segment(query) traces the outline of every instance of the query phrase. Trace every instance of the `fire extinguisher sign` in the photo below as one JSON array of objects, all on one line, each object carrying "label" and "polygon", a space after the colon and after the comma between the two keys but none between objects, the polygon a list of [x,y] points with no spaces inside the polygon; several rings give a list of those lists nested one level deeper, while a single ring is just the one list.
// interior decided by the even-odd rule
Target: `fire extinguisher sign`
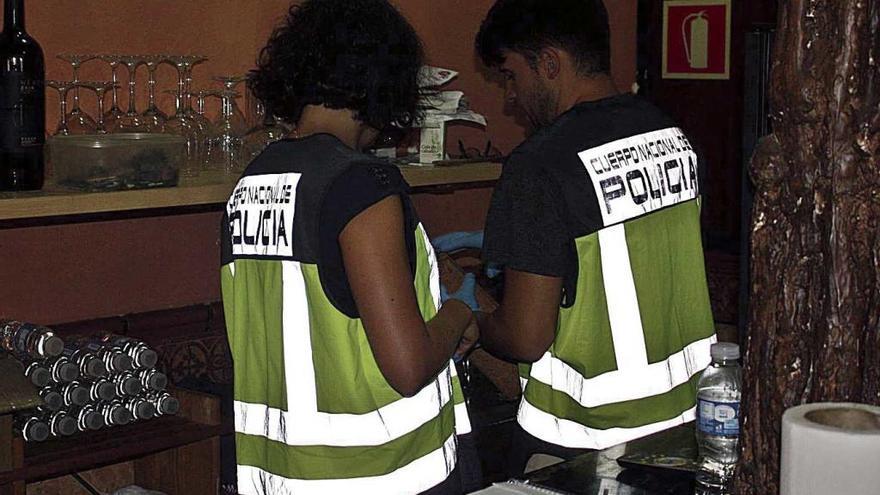
[{"label": "fire extinguisher sign", "polygon": [[729,79],[730,64],[731,0],[670,0],[664,2],[663,49],[662,77],[666,79]]}]

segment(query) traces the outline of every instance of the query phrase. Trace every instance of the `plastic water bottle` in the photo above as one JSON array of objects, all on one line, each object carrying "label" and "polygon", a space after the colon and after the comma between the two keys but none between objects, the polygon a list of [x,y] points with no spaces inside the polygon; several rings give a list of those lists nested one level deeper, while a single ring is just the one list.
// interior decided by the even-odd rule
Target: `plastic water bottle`
[{"label": "plastic water bottle", "polygon": [[699,451],[699,470],[697,474],[698,493],[725,493],[733,475],[739,455],[741,385],[740,350],[738,345],[729,343],[717,343],[712,346],[711,351],[712,363],[703,373],[698,383],[697,398],[697,440]]}]

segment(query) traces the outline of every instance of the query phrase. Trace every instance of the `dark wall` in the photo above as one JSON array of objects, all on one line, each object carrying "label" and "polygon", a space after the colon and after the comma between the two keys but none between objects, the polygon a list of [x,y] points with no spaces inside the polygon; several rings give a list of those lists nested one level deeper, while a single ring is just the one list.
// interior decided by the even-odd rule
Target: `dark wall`
[{"label": "dark wall", "polygon": [[744,42],[747,31],[757,24],[775,23],[776,0],[732,1],[731,63],[730,79],[721,81],[707,80],[664,80],[661,76],[662,48],[663,2],[656,0],[639,0],[638,49],[639,82],[642,94],[673,116],[693,139],[704,154],[708,166],[704,191],[703,225],[709,248],[734,253],[739,250],[741,211],[742,168],[744,161],[742,146],[744,69],[745,61]]}]

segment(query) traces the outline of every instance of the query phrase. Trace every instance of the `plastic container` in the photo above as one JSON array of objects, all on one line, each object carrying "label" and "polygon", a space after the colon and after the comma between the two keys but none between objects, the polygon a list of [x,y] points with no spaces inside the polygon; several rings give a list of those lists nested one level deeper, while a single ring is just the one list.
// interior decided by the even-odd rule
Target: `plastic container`
[{"label": "plastic container", "polygon": [[177,186],[180,170],[186,158],[186,141],[183,137],[161,134],[129,133],[124,134],[56,136],[49,139],[49,154],[57,185],[67,188],[93,192]]},{"label": "plastic container", "polygon": [[697,440],[699,451],[699,470],[696,477],[700,493],[725,493],[728,488],[739,457],[740,407],[742,385],[741,370],[738,360],[740,356],[739,345],[728,343],[716,343],[711,348],[712,363],[703,373],[697,385]]}]

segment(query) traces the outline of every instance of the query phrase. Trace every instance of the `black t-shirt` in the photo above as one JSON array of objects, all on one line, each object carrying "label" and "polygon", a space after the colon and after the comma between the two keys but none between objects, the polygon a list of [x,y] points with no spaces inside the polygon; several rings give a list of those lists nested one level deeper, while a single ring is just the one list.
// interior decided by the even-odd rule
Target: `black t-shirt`
[{"label": "black t-shirt", "polygon": [[485,260],[516,270],[535,274],[563,278],[563,306],[567,307],[574,303],[578,264],[575,240],[598,231],[604,226],[595,191],[579,153],[623,138],[676,126],[668,116],[645,100],[629,93],[595,101],[578,104],[560,116],[549,126],[538,131],[515,150],[505,162],[501,177],[492,197],[485,233],[483,256]]},{"label": "black t-shirt", "polygon": [[415,239],[412,233],[416,228],[418,221],[408,195],[409,188],[396,166],[376,160],[354,163],[333,182],[326,193],[321,209],[320,236],[320,253],[319,270],[325,291],[330,299],[338,309],[348,316],[354,318],[359,316],[344,267],[338,240],[341,233],[350,222],[361,213],[385,198],[396,195],[400,197],[403,204],[404,214],[404,238],[406,244],[411,272],[415,272]]},{"label": "black t-shirt", "polygon": [[[362,212],[387,197],[396,195],[400,197],[404,208],[404,236],[412,271],[415,265],[415,240],[412,234],[419,222],[408,196],[409,188],[397,167],[368,155],[353,150],[330,134],[317,134],[299,139],[285,139],[272,144],[250,163],[242,176],[254,176],[293,173],[302,174],[297,187],[294,222],[293,259],[317,265],[325,293],[336,308],[349,317],[355,318],[359,316],[344,267],[339,244],[339,236],[349,222]],[[228,219],[224,216],[222,227],[222,261],[225,265],[232,260]]]}]

